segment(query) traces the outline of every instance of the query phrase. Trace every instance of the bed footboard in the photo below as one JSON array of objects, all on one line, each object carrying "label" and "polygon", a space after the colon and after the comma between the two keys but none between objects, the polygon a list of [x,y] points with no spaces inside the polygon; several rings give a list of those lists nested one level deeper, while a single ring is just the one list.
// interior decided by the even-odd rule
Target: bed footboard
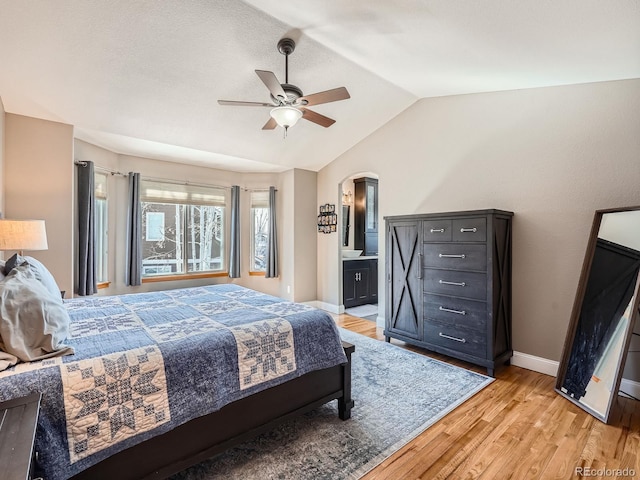
[{"label": "bed footboard", "polygon": [[339,417],[343,420],[349,419],[354,402],[351,396],[351,356],[355,349],[354,345],[342,341],[348,363],[308,373],[302,376],[234,402],[211,414],[195,419],[167,432],[121,452],[106,459],[73,477],[74,480],[151,479],[163,479],[239,444],[287,420],[333,400],[337,398]]},{"label": "bed footboard", "polygon": [[338,398],[339,419],[346,420],[351,417],[351,410],[354,406],[354,402],[351,395],[351,356],[355,349],[354,345],[344,341],[341,342],[348,360],[347,364],[343,366],[343,385],[342,389],[343,393],[342,397]]}]

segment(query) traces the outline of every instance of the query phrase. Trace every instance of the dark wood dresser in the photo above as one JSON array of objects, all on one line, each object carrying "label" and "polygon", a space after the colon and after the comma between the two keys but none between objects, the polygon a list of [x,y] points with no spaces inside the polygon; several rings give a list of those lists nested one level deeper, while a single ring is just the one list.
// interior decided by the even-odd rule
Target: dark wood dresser
[{"label": "dark wood dresser", "polygon": [[384,334],[387,341],[394,338],[485,367],[492,377],[497,365],[509,362],[512,355],[511,334],[512,313],[511,292],[512,262],[511,258],[512,212],[493,210],[471,211],[386,217],[386,321]]}]

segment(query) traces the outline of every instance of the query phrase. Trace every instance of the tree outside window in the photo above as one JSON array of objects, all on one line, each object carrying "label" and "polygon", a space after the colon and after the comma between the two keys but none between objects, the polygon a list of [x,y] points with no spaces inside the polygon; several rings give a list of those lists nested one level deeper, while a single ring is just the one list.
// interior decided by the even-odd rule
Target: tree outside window
[{"label": "tree outside window", "polygon": [[251,224],[252,228],[251,233],[251,271],[262,272],[266,270],[266,258],[268,243],[269,223],[268,192],[257,191],[251,193]]},{"label": "tree outside window", "polygon": [[[216,272],[224,270],[224,217],[225,213],[224,194],[215,189],[210,193],[203,187],[195,187],[190,190],[188,186],[148,182],[143,184],[142,223],[143,277],[201,272]],[[195,199],[206,200],[213,204],[196,204],[188,202]],[[144,201],[164,198],[180,200],[178,201]]]}]

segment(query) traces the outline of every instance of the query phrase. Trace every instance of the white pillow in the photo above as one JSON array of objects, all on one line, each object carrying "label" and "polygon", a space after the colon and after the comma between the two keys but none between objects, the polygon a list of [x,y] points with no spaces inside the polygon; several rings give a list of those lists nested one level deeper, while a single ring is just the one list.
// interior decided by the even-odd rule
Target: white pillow
[{"label": "white pillow", "polygon": [[68,334],[70,318],[59,294],[51,295],[39,279],[32,265],[25,262],[14,268],[0,284],[0,370],[15,364],[18,359],[25,362],[48,358],[53,356],[73,354],[75,350],[63,344]]}]

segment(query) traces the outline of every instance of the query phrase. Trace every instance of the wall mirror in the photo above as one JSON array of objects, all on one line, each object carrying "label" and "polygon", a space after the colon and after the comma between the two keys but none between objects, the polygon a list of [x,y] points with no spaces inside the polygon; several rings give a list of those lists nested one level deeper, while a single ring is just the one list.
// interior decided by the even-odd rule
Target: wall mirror
[{"label": "wall mirror", "polygon": [[[611,418],[612,408],[616,405],[625,363],[639,308],[640,232],[640,206],[618,209],[600,210],[596,212],[586,254],[558,373],[555,391],[607,424]],[[629,369],[633,374],[638,375],[638,369]]]},{"label": "wall mirror", "polygon": [[342,229],[343,239],[342,246],[349,246],[349,240],[350,218],[350,205],[342,205]]}]

